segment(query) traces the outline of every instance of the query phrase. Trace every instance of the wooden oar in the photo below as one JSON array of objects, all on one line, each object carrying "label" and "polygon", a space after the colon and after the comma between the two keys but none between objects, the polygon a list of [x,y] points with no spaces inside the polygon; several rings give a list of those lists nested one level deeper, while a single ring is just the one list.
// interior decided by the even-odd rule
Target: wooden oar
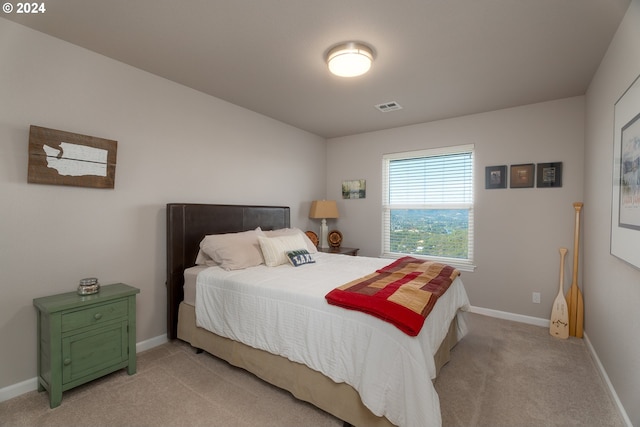
[{"label": "wooden oar", "polygon": [[559,291],[553,305],[550,321],[550,334],[558,338],[567,339],[569,335],[569,314],[567,304],[564,295],[564,264],[565,256],[567,252],[567,248],[560,248],[561,260],[559,286]]},{"label": "wooden oar", "polygon": [[569,332],[570,336],[574,336],[579,338],[583,338],[583,333],[584,311],[582,294],[578,285],[578,271],[579,249],[580,219],[580,212],[584,204],[576,201],[573,205],[575,210],[574,248],[573,273],[572,284],[568,293],[567,298],[569,310]]},{"label": "wooden oar", "polygon": [[572,280],[576,283],[577,291],[576,325],[576,338],[583,338],[584,311],[583,296],[579,287],[578,286],[578,258],[580,234],[580,213],[584,203],[574,202],[574,208],[576,212],[576,226],[574,242],[575,249],[574,250],[574,266],[575,270],[573,274],[575,278]]}]

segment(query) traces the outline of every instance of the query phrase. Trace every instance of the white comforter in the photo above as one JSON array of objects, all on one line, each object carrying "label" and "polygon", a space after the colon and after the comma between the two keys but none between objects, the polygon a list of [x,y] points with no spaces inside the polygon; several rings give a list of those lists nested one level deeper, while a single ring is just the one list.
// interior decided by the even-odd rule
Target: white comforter
[{"label": "white comforter", "polygon": [[[417,337],[410,337],[389,323],[367,314],[330,305],[325,301],[325,295],[334,288],[370,273],[392,262],[387,259],[348,256],[319,253],[313,255],[317,263],[294,267],[288,264],[275,267],[258,266],[242,270],[226,271],[218,267],[205,268],[198,276],[196,283],[196,317],[197,325],[217,334],[284,357],[307,366],[322,373],[336,382],[346,382],[358,391],[364,404],[376,415],[385,416],[393,423],[400,426],[422,427],[442,425],[438,397],[432,383],[436,370],[433,356],[447,333],[450,322],[460,309],[467,310],[469,303],[462,281],[458,278],[438,301]],[[459,336],[466,334],[466,324],[459,318]]]}]

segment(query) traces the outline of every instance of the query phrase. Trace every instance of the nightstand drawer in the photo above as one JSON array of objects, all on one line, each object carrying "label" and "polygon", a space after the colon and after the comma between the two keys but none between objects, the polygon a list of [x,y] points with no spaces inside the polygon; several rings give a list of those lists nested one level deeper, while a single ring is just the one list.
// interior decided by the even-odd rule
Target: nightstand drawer
[{"label": "nightstand drawer", "polygon": [[127,316],[128,304],[127,299],[117,301],[106,304],[99,305],[76,311],[65,313],[62,316],[62,332],[69,331],[106,322],[112,320]]}]

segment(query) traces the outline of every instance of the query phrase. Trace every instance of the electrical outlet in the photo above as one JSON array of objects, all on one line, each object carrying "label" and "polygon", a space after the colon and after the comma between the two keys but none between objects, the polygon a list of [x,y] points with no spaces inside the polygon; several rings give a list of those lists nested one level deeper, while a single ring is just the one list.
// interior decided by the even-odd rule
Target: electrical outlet
[{"label": "electrical outlet", "polygon": [[540,303],[540,298],[541,296],[539,292],[533,292],[532,297],[533,304],[534,303]]}]

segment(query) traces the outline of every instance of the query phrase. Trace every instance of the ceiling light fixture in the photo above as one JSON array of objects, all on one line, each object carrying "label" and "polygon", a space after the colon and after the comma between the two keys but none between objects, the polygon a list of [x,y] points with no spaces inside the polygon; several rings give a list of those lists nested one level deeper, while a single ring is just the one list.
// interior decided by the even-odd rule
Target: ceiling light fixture
[{"label": "ceiling light fixture", "polygon": [[356,42],[348,42],[336,46],[329,50],[327,54],[326,59],[330,72],[341,77],[354,77],[359,76],[370,70],[373,59],[373,50],[368,46],[364,44]]}]

